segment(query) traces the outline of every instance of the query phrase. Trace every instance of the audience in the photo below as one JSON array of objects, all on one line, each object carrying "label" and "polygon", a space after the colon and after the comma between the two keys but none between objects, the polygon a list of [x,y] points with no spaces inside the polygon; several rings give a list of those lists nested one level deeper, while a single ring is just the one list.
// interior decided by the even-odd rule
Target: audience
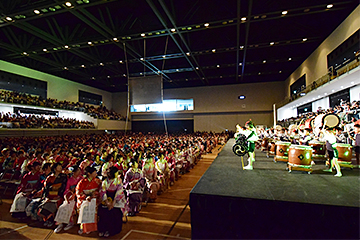
[{"label": "audience", "polygon": [[44,99],[40,96],[36,96],[24,93],[20,93],[13,91],[0,90],[0,101],[9,103],[13,103],[25,105],[39,106],[44,107],[62,109],[68,110],[79,111],[83,112],[93,117],[98,119],[115,120],[126,120],[125,116],[122,116],[114,111],[108,110],[105,106],[99,105],[101,106],[94,106],[83,103],[77,102],[76,103],[64,100],[65,101],[59,101],[56,99],[52,99],[50,98]]}]

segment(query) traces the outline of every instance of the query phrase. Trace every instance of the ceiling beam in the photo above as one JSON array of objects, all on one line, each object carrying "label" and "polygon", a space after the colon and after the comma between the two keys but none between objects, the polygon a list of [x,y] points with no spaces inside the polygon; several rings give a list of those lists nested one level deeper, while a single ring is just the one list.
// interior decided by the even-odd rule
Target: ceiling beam
[{"label": "ceiling beam", "polygon": [[[244,76],[246,61],[246,55],[248,46],[248,41],[250,26],[250,21],[247,21],[246,25],[245,42],[243,57],[242,65],[242,69],[241,80],[243,80]],[[253,0],[250,0],[249,3],[248,13],[247,20],[249,20],[251,15],[252,8],[252,4]]]}]

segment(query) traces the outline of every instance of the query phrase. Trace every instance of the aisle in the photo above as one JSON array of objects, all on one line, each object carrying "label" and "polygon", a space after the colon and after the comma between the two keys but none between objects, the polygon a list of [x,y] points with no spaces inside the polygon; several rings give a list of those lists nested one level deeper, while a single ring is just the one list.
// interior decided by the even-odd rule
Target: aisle
[{"label": "aisle", "polygon": [[[159,196],[155,203],[150,203],[145,207],[141,211],[137,216],[128,218],[128,222],[123,225],[123,229],[121,233],[110,238],[109,239],[174,239],[191,239],[190,209],[188,205],[190,191],[195,185],[211,164],[221,150],[223,146],[217,146],[212,153],[203,156],[196,166],[188,173],[184,175],[166,192]],[[27,223],[11,218],[9,211],[12,199],[4,199],[4,203],[0,208],[0,239],[69,239],[74,240],[88,238],[98,238],[97,232],[81,236],[77,234],[78,227],[75,227],[67,232],[62,232],[58,234],[54,234],[52,230],[41,227],[32,226],[32,224],[27,225]]]}]

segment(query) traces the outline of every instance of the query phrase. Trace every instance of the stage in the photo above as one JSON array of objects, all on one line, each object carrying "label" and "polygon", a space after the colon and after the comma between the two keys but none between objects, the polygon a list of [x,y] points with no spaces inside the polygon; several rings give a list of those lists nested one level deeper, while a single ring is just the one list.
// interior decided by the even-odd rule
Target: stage
[{"label": "stage", "polygon": [[[219,239],[240,238],[244,239],[255,238],[267,239],[271,238],[334,239],[359,239],[359,209],[360,190],[359,169],[343,169],[343,177],[339,178],[332,176],[336,173],[326,173],[321,170],[326,168],[323,163],[317,163],[312,174],[298,171],[286,172],[286,164],[282,162],[275,163],[272,156],[268,159],[264,153],[256,149],[256,160],[253,165],[255,170],[250,171],[242,170],[241,159],[232,152],[232,147],[235,139],[230,139],[213,163],[194,187],[190,193],[190,199],[192,234],[192,239]],[[245,156],[244,165],[248,164]]]}]

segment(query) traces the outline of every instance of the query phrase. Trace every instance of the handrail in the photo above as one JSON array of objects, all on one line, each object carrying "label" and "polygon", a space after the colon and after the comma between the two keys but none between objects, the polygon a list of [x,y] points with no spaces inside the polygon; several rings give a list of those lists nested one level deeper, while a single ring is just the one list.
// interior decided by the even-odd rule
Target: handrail
[{"label": "handrail", "polygon": [[279,108],[297,99],[314,90],[328,82],[329,82],[357,67],[360,65],[360,61],[357,59],[355,59],[349,63],[342,65],[348,61],[346,61],[342,64],[339,66],[343,66],[340,68],[335,70],[336,74],[332,73],[334,71],[332,67],[329,68],[329,72],[321,77],[315,80],[300,92],[296,95],[292,95],[292,97],[286,97],[281,101],[277,103],[276,104],[277,108]]}]

